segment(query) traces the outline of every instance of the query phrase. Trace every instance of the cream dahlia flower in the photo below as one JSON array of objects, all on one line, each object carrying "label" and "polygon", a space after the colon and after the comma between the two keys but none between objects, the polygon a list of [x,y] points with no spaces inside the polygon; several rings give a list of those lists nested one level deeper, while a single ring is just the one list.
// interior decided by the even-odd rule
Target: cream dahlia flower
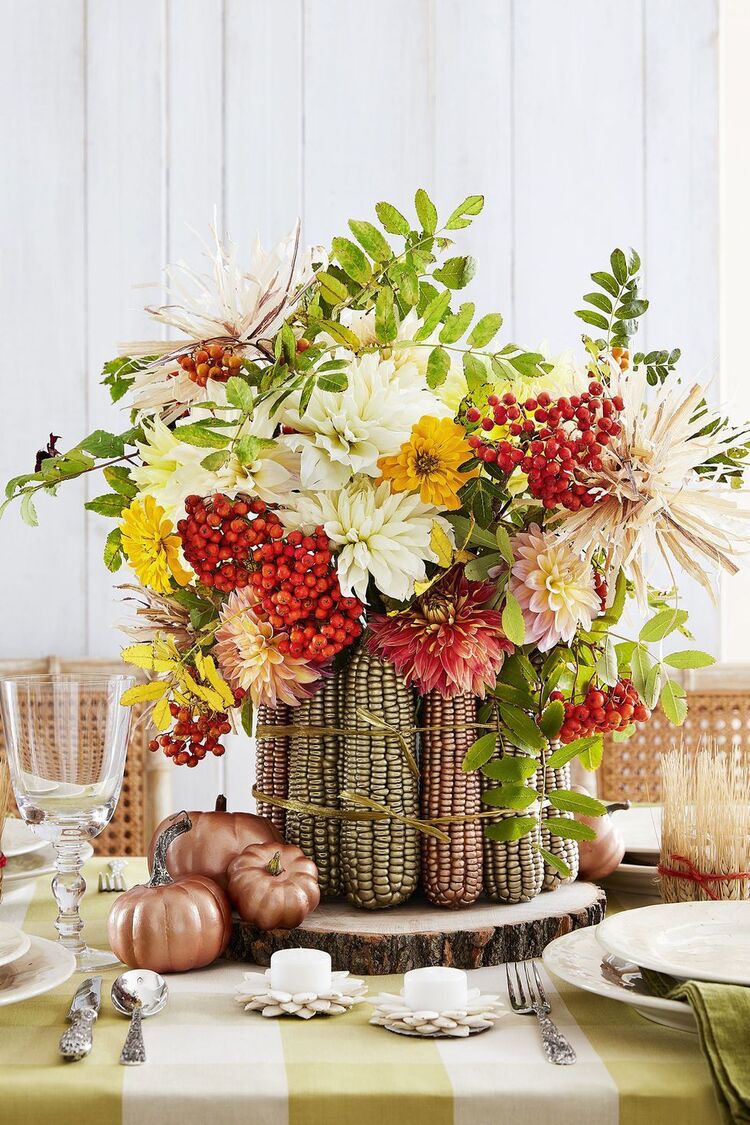
[{"label": "cream dahlia flower", "polygon": [[417,495],[410,493],[392,493],[387,482],[376,485],[369,477],[359,476],[339,491],[301,494],[295,501],[295,508],[278,513],[286,526],[307,531],[319,525],[323,526],[337,553],[337,572],[344,596],[356,595],[362,602],[366,602],[367,586],[371,575],[381,594],[403,602],[413,594],[415,582],[422,581],[426,575],[425,561],[438,561],[430,544],[433,526],[436,522],[453,541],[453,530],[433,506],[423,504]]},{"label": "cream dahlia flower", "polygon": [[410,435],[413,425],[426,414],[444,416],[448,413],[425,386],[404,382],[397,378],[395,363],[391,360],[383,361],[377,353],[368,353],[352,361],[348,371],[348,388],[341,392],[315,391],[303,416],[298,411],[299,395],[290,398],[280,420],[294,432],[284,435],[282,441],[291,449],[300,453],[300,476],[303,489],[322,490],[341,488],[356,474],[379,477],[378,459],[395,454]]},{"label": "cream dahlia flower", "polygon": [[222,623],[216,633],[215,655],[222,673],[235,690],[241,688],[248,692],[255,707],[262,705],[274,707],[279,703],[295,706],[312,695],[321,674],[305,660],[280,651],[279,642],[285,634],[275,634],[271,624],[258,618],[254,609],[257,599],[248,587],[231,593],[220,614]]},{"label": "cream dahlia flower", "polygon": [[659,387],[653,402],[646,403],[647,386],[645,367],[623,373],[613,364],[613,390],[622,396],[624,408],[618,417],[622,429],[601,452],[601,469],[582,468],[575,475],[597,499],[591,507],[560,514],[556,532],[567,540],[573,552],[590,554],[602,545],[607,550],[607,570],[611,574],[623,567],[634,582],[640,603],[646,603],[645,556],[657,549],[671,571],[673,559],[714,597],[715,591],[706,567],[720,567],[734,575],[738,568],[732,557],[748,544],[746,521],[750,512],[741,509],[729,489],[694,470],[742,440],[738,432],[719,426],[714,434],[702,432],[718,419],[714,411],[698,411],[707,391],[701,385],[683,386],[673,374]]},{"label": "cream dahlia flower", "polygon": [[167,516],[174,521],[184,515],[184,502],[188,495],[204,496],[218,491],[232,498],[239,493],[255,496],[272,503],[298,484],[298,457],[282,444],[270,441],[275,425],[266,412],[259,408],[242,433],[270,442],[259,446],[256,458],[248,464],[242,464],[235,453],[230,453],[225,464],[217,469],[209,470],[200,463],[208,451],[179,440],[180,428],[170,429],[156,416],[143,425],[145,441],[137,445],[143,464],[132,469],[131,474],[141,493],[153,496],[164,509]]},{"label": "cream dahlia flower", "polygon": [[533,524],[513,539],[514,564],[510,573],[509,588],[520,604],[526,628],[525,643],[535,643],[540,651],[547,651],[559,642],[570,643],[579,627],[588,630],[600,610],[600,600],[594,585],[594,572],[589,562],[574,553],[569,546],[552,533],[541,531],[537,525]]},{"label": "cream dahlia flower", "polygon": [[131,390],[133,405],[140,409],[168,409],[168,421],[180,415],[179,405],[218,399],[221,385],[212,380],[203,388],[192,382],[177,364],[177,358],[193,349],[197,343],[211,340],[233,348],[236,353],[255,357],[269,354],[269,343],[298,302],[303,291],[313,280],[312,259],[322,257],[318,247],[303,253],[300,246],[300,221],[271,252],[266,252],[256,240],[247,271],[238,264],[236,247],[230,242],[223,242],[214,229],[214,247],[209,251],[213,268],[209,274],[196,272],[183,264],[167,268],[170,303],[162,306],[148,306],[147,311],[155,322],[177,330],[183,337],[178,341],[143,342],[124,346],[124,354],[135,356],[155,355],[159,357],[137,374]]}]

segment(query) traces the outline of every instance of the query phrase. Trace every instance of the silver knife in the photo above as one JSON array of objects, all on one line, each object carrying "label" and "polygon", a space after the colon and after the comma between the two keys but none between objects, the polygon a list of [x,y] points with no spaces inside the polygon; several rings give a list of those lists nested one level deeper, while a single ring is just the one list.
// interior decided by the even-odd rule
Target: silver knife
[{"label": "silver knife", "polygon": [[98,1016],[101,1003],[101,994],[102,976],[95,976],[84,981],[77,990],[70,1007],[67,1018],[72,1025],[63,1032],[59,1042],[59,1053],[68,1061],[79,1061],[91,1051],[93,1039],[93,1025]]}]

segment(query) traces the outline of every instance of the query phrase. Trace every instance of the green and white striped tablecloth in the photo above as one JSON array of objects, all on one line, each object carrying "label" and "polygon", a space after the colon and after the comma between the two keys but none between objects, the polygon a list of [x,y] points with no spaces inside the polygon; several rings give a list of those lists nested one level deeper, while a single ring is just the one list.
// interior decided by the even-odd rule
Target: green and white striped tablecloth
[{"label": "green and white striped tablecloth", "polygon": [[[57,1125],[283,1125],[570,1125],[705,1125],[719,1121],[708,1072],[695,1036],[653,1025],[626,1006],[565,987],[550,989],[554,1017],[577,1049],[579,1061],[572,1067],[554,1067],[544,1062],[535,1019],[508,1014],[492,1032],[467,1040],[433,1042],[400,1038],[369,1025],[367,1003],[336,1019],[269,1020],[243,1010],[232,998],[244,966],[223,961],[205,970],[169,977],[170,1001],[165,1012],[144,1024],[148,1063],[132,1069],[117,1065],[126,1025],[107,1000],[114,971],[105,976],[105,998],[90,1057],[76,1064],[62,1064],[55,1050],[77,977],[42,997],[0,1009],[0,1124],[53,1123]],[[0,905],[0,920],[23,926],[30,933],[53,938],[53,900],[47,879],[13,890]],[[96,893],[97,875],[104,861],[92,860],[85,871],[91,889],[83,904],[89,940],[96,945],[106,944],[105,920],[115,896]],[[470,973],[473,985],[505,994],[504,970],[492,967]],[[400,987],[399,978],[370,978],[371,993]],[[130,884],[146,876],[144,861],[131,861],[126,873]]]}]

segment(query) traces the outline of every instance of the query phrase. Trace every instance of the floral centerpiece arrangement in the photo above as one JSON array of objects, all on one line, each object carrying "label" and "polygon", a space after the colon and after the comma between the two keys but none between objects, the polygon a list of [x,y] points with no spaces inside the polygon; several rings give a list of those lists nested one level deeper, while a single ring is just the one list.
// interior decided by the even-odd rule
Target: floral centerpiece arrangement
[{"label": "floral centerpiece arrangement", "polygon": [[[36,524],[35,496],[100,469],[109,488],[85,507],[115,521],[103,554],[111,572],[127,562],[138,581],[124,586],[137,605],[124,658],[153,675],[123,702],[148,703],[155,732],[151,748],[190,768],[220,753],[235,721],[259,736],[258,797],[261,808],[318,862],[323,890],[372,908],[405,900],[419,883],[433,901],[458,906],[484,892],[505,902],[528,898],[574,873],[576,842],[595,833],[572,815],[602,813],[599,802],[570,788],[567,769],[574,756],[595,769],[607,736],[624,740],[658,703],[677,726],[686,718],[685,692],[671,670],[707,665],[713,658],[689,647],[662,657],[660,643],[674,631],[690,636],[676,586],[682,570],[711,591],[711,570],[733,571],[742,513],[733,497],[749,453],[742,433],[709,407],[704,387],[677,377],[678,350],[637,352],[630,343],[648,303],[638,292],[639,256],[616,249],[577,314],[589,328],[580,362],[526,350],[502,337],[502,317],[457,297],[474,275],[474,260],[452,252],[452,240],[483,208],[482,196],[470,196],[442,222],[428,194],[419,190],[415,222],[387,202],[375,206],[377,221],[350,221],[350,236],[334,238],[330,254],[301,248],[299,227],[269,255],[257,247],[246,266],[217,235],[210,274],[172,269],[170,302],[147,310],[169,339],[135,344],[105,367],[104,383],[131,411],[123,433],[96,431],[62,453],[52,435],[33,472],[10,481],[6,504],[19,497],[24,520]],[[620,634],[619,621],[629,598],[647,619],[635,638]],[[661,559],[672,578],[668,591],[650,585],[650,568]]]}]

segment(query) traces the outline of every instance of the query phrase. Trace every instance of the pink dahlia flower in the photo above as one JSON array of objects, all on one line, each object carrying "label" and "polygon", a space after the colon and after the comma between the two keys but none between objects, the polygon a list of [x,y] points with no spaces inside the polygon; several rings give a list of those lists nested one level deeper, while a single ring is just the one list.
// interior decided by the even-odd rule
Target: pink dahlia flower
[{"label": "pink dahlia flower", "polygon": [[535,643],[540,651],[547,651],[560,642],[570,643],[579,627],[588,630],[602,607],[596,589],[594,571],[590,563],[572,550],[568,543],[552,533],[542,531],[537,525],[533,524],[513,539],[514,562],[509,579],[509,588],[520,604],[526,625],[525,641]]},{"label": "pink dahlia flower", "polygon": [[257,599],[248,587],[232,593],[220,612],[222,623],[216,633],[215,655],[223,674],[234,689],[241,688],[248,692],[255,706],[264,705],[274,707],[279,703],[295,706],[313,695],[321,673],[306,660],[281,651],[279,645],[285,633],[276,634],[270,623],[261,619],[256,612]]},{"label": "pink dahlia flower", "polygon": [[501,613],[484,607],[494,590],[493,585],[469,581],[460,570],[455,570],[417,599],[409,609],[392,616],[378,615],[371,618],[368,645],[370,651],[392,662],[409,684],[416,685],[421,692],[436,691],[444,698],[470,693],[483,698],[488,688],[494,685],[507,653],[513,652],[513,646],[501,630]]}]

